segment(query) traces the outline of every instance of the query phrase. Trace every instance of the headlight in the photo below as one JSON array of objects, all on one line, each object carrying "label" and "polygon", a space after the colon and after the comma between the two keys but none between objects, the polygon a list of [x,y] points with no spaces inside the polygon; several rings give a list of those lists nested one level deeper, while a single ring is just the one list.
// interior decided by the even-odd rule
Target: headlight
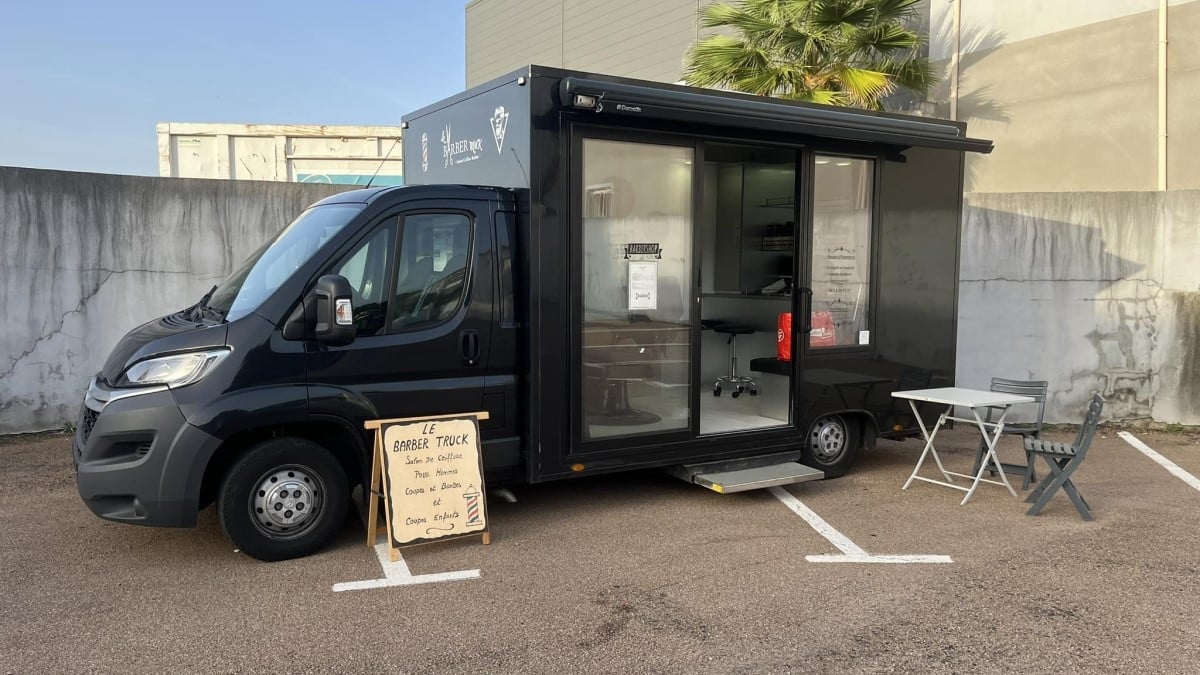
[{"label": "headlight", "polygon": [[172,387],[184,386],[198,381],[214,368],[229,352],[228,348],[186,353],[144,360],[130,366],[118,380],[116,387],[132,387],[154,385],[166,385]]}]

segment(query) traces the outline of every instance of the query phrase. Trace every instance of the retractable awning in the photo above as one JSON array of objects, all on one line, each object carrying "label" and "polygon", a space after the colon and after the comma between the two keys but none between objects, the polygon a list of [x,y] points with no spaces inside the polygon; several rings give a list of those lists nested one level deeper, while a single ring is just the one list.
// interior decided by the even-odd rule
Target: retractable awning
[{"label": "retractable awning", "polygon": [[965,124],[957,122],[880,114],[862,110],[822,106],[788,101],[766,100],[747,96],[672,87],[653,87],[571,77],[564,77],[559,84],[559,103],[564,108],[579,111],[589,111],[599,116],[653,119],[746,129],[763,130],[835,139],[886,144],[897,146],[938,148],[985,153],[992,152],[992,141],[965,137]]}]

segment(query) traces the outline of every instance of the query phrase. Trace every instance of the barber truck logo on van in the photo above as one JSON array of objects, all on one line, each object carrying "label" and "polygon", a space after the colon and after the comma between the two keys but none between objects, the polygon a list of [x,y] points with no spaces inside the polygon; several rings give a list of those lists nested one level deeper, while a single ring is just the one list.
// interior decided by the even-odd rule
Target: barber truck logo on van
[{"label": "barber truck logo on van", "polygon": [[461,164],[479,159],[481,155],[483,144],[482,138],[456,140],[453,138],[451,125],[447,124],[442,131],[441,138],[443,148],[444,168]]},{"label": "barber truck logo on van", "polygon": [[421,136],[421,167],[424,174],[428,169],[428,160],[429,156],[428,147],[428,133],[423,132]]},{"label": "barber truck logo on van", "polygon": [[493,115],[490,121],[490,125],[492,130],[498,153],[501,153],[509,117],[509,113],[505,110],[504,106],[498,106],[495,110]]}]

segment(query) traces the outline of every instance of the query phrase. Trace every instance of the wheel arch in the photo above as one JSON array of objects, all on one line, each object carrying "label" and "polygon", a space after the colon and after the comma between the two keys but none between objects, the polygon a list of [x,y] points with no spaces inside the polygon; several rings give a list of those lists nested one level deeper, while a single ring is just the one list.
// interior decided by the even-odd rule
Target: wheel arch
[{"label": "wheel arch", "polygon": [[859,438],[860,444],[860,449],[869,449],[873,447],[880,433],[878,423],[874,415],[870,411],[863,409],[846,408],[833,410],[823,411],[808,418],[804,427],[806,438],[808,433],[819,419],[833,415],[841,416],[858,425],[860,434]]},{"label": "wheel arch", "polygon": [[366,473],[370,467],[366,465],[367,447],[363,433],[342,418],[324,415],[311,415],[301,419],[274,422],[241,430],[230,436],[221,443],[210,458],[204,470],[199,497],[199,507],[203,508],[214,501],[223,478],[229,469],[247,450],[263,440],[282,437],[295,437],[313,441],[332,453],[341,465],[350,483],[350,488],[366,479]]},{"label": "wheel arch", "polygon": [[[812,417],[805,428],[803,454],[807,464],[824,470],[827,478],[835,478],[846,474],[856,462],[860,451],[873,447],[878,431],[877,423],[869,411],[859,409],[842,409],[825,411]],[[835,459],[827,460],[820,457],[813,443],[813,437],[819,426],[818,422],[831,417],[839,418],[839,424],[844,425],[850,444]]]}]

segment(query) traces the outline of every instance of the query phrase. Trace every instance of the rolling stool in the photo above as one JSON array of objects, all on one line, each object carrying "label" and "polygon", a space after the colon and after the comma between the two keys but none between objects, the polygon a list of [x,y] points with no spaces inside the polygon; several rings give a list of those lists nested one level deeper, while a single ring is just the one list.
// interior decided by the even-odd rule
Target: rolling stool
[{"label": "rolling stool", "polygon": [[753,327],[742,325],[729,325],[721,323],[713,327],[714,332],[729,335],[727,342],[729,346],[730,370],[729,375],[719,377],[714,384],[713,396],[721,396],[723,386],[728,386],[732,388],[731,396],[735,398],[748,389],[751,396],[755,396],[758,394],[756,381],[752,377],[746,376],[739,376],[737,372],[736,339],[737,335],[751,334],[757,331]]}]

